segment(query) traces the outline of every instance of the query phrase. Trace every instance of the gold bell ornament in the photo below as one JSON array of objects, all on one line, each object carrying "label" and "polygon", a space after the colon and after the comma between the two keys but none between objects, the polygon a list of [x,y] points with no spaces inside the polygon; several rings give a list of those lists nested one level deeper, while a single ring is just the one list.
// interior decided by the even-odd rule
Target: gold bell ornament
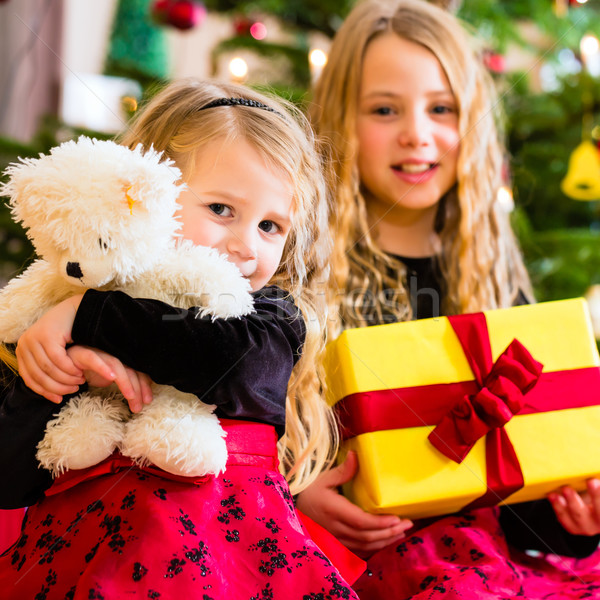
[{"label": "gold bell ornament", "polygon": [[565,195],[577,200],[591,201],[600,199],[600,151],[592,141],[588,139],[582,141],[575,149],[570,156],[567,174],[561,183],[561,189]]},{"label": "gold bell ornament", "polygon": [[581,40],[580,45],[582,70],[581,74],[583,122],[582,126],[583,140],[575,149],[570,156],[567,174],[560,184],[561,189],[565,195],[577,200],[589,201],[600,200],[600,155],[599,150],[590,138],[598,138],[597,132],[598,128],[592,128],[594,118],[593,105],[592,76],[589,72],[589,61],[600,52],[600,42],[594,35],[586,34]]}]

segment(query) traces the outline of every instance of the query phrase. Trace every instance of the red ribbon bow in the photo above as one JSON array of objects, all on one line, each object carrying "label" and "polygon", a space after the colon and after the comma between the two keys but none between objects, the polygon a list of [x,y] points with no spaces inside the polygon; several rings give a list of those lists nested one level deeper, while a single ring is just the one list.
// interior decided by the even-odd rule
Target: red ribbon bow
[{"label": "red ribbon bow", "polygon": [[458,463],[462,462],[478,439],[487,434],[493,429],[502,427],[524,407],[524,396],[537,382],[544,366],[534,359],[527,349],[515,338],[492,366],[488,374],[481,380],[481,373],[485,366],[481,364],[475,370],[480,389],[476,394],[464,396],[442,419],[429,436],[430,442],[443,454]]},{"label": "red ribbon bow", "polygon": [[446,414],[429,436],[430,442],[443,454],[459,463],[463,460],[477,440],[486,435],[486,455],[487,489],[485,494],[468,505],[467,509],[494,504],[507,497],[525,485],[517,454],[503,426],[523,408],[525,394],[535,386],[544,366],[534,359],[526,348],[515,338],[494,364],[492,357],[486,319],[483,313],[448,317],[457,336],[480,389],[477,393],[465,397]]}]

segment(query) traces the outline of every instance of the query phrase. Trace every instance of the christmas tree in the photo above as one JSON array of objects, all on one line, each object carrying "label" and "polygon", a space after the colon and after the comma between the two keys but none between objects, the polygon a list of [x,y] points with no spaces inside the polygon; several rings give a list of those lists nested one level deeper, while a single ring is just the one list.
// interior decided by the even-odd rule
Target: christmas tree
[{"label": "christmas tree", "polygon": [[[496,73],[505,109],[512,182],[515,199],[514,225],[519,235],[538,300],[549,300],[584,295],[589,286],[600,282],[600,206],[598,201],[580,202],[566,195],[560,185],[568,171],[571,154],[584,138],[589,138],[595,145],[600,137],[599,128],[594,126],[600,124],[600,78],[589,75],[580,46],[583,37],[591,33],[600,39],[600,2],[593,0],[583,4],[559,0],[553,3],[533,0],[505,3],[490,3],[483,0],[465,0],[458,14],[476,27],[485,39],[493,40],[491,52],[501,54],[514,44],[531,53],[533,63],[546,78],[545,89],[535,88],[531,72]],[[523,24],[534,21],[544,40],[542,46],[534,44],[524,32]]]},{"label": "christmas tree", "polygon": [[153,22],[150,10],[151,0],[119,0],[116,8],[104,70],[104,74],[135,79],[146,87],[157,81],[166,80],[169,75],[169,60],[165,28],[159,26]]},{"label": "christmas tree", "polygon": [[[580,43],[587,33],[600,39],[600,0],[516,0],[512,2],[491,2],[487,0],[432,0],[455,13],[486,42],[480,50],[502,93],[510,158],[510,175],[516,207],[512,217],[540,300],[582,295],[591,284],[600,283],[600,201],[583,202],[571,198],[561,189],[573,152],[584,139],[597,147],[600,136],[600,76],[585,69]],[[165,26],[188,29],[203,19],[206,10],[227,15],[231,22],[231,36],[213,48],[213,59],[241,50],[255,54],[274,68],[264,70],[271,78],[262,84],[300,103],[309,99],[311,75],[308,58],[311,35],[332,36],[355,1],[351,0],[174,0],[118,0],[105,63],[104,74],[135,78],[146,89],[169,78]],[[13,224],[7,211],[0,211],[0,263],[3,274],[20,268],[31,249],[19,227]],[[50,117],[29,147],[0,140],[0,169],[19,156],[35,156],[69,136],[63,125]],[[275,41],[264,35],[261,20],[275,19],[285,34]],[[508,63],[514,48],[530,56],[529,66],[515,71]],[[246,83],[257,85],[250,72]],[[72,129],[71,136],[82,133]]]}]

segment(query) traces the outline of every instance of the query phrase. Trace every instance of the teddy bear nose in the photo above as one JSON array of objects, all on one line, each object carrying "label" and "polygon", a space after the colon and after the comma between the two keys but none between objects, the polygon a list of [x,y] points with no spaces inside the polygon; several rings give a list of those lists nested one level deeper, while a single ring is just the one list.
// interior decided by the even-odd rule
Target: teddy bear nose
[{"label": "teddy bear nose", "polygon": [[83,274],[80,267],[78,262],[67,262],[66,268],[66,272],[68,276],[76,278],[82,278]]}]

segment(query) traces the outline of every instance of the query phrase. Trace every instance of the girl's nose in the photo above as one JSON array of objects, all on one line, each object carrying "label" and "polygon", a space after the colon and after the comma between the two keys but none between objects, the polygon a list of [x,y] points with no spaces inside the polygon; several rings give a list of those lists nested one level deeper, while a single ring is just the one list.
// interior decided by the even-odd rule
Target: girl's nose
[{"label": "girl's nose", "polygon": [[422,145],[426,145],[429,137],[429,131],[430,125],[424,115],[412,113],[406,113],[400,121],[400,126],[398,134],[398,141],[402,146],[417,147]]},{"label": "girl's nose", "polygon": [[241,232],[231,231],[227,243],[227,254],[234,255],[244,260],[254,260],[256,257],[256,242],[255,237],[248,232]]}]

